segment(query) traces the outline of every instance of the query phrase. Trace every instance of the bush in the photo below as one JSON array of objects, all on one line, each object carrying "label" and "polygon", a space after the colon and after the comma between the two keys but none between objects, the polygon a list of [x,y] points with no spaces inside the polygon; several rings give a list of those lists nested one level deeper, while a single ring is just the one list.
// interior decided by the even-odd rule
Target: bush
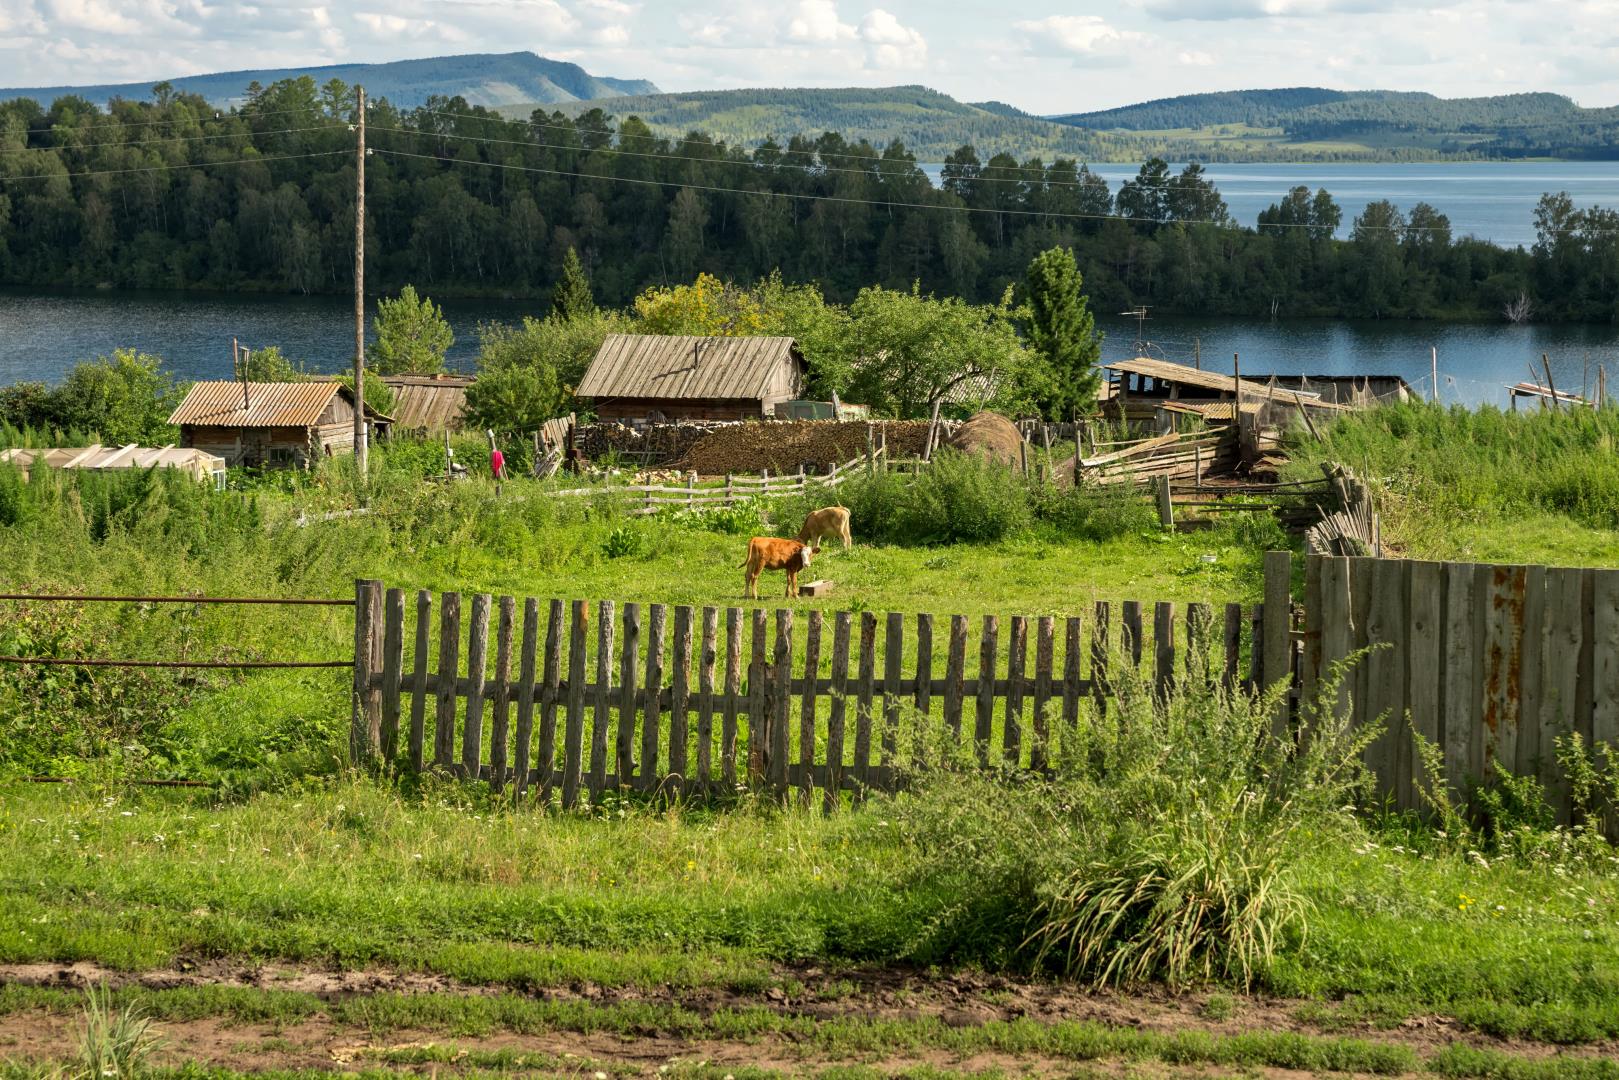
[{"label": "bush", "polygon": [[1132,485],[1115,484],[1090,487],[1036,487],[1031,495],[1034,515],[1062,536],[1097,542],[1159,529],[1157,513],[1150,501]]},{"label": "bush", "polygon": [[1277,950],[1305,932],[1307,904],[1290,883],[1291,868],[1308,847],[1356,827],[1346,810],[1364,783],[1360,755],[1374,731],[1351,734],[1332,716],[1311,716],[1312,736],[1304,751],[1270,729],[1276,694],[1253,697],[1210,686],[1199,672],[1165,702],[1126,665],[1119,683],[1119,705],[1100,715],[1086,702],[1077,726],[1050,725],[1057,737],[1050,776],[991,775],[968,761],[958,768],[917,769],[893,807],[902,828],[923,852],[912,885],[931,896],[935,911],[916,959],[1019,963],[1110,986],[1160,980],[1176,985],[1221,977],[1247,985],[1263,981]]}]

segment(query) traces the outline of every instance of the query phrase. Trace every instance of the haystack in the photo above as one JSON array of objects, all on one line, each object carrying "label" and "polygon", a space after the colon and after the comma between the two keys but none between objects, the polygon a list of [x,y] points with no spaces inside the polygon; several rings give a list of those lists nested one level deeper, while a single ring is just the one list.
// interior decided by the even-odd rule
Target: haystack
[{"label": "haystack", "polygon": [[964,453],[980,454],[993,461],[1015,466],[1019,464],[1022,438],[1018,429],[1011,421],[997,413],[985,411],[974,415],[961,426],[950,440],[949,446]]}]

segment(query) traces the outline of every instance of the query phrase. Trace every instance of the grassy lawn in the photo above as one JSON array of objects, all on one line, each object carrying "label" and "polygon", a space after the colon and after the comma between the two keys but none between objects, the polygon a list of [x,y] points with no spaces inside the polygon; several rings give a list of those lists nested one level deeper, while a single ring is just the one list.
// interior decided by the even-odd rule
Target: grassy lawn
[{"label": "grassy lawn", "polygon": [[[1603,840],[1514,809],[1458,836],[1378,812],[1327,765],[1361,752],[1318,727],[1306,752],[1272,733],[1267,706],[1206,691],[1118,706],[1057,735],[1050,776],[914,771],[911,790],[826,816],[743,795],[723,810],[614,797],[573,814],[513,808],[480,788],[431,777],[399,783],[345,772],[347,672],[166,676],[7,670],[0,685],[0,1058],[0,1076],[79,1075],[71,1046],[84,998],[54,981],[59,964],[119,984],[109,1009],[138,1006],[173,1044],[146,1072],[225,1076],[244,1071],[582,1075],[853,1076],[1329,1073],[1524,1078],[1613,1078],[1619,1037],[1619,854]],[[425,485],[380,458],[384,474],[370,515],[319,519],[353,502],[336,468],[292,490],[209,495],[162,486],[87,488],[8,504],[6,589],[347,597],[357,576],[405,589],[744,607],[740,565],[748,534],[793,532],[805,506],[793,501],[727,518],[633,517],[612,500],[550,499],[530,483]],[[794,609],[1086,616],[1095,600],[1257,601],[1273,526],[1231,514],[1216,532],[1164,536],[1136,504],[1090,495],[1055,504],[962,477],[933,494],[949,521],[891,488],[849,489],[857,547],[827,552],[811,574],[838,583],[831,599],[793,601]],[[1420,407],[1345,419],[1292,467],[1307,474],[1318,456],[1348,461],[1382,489],[1387,537],[1410,555],[1618,563],[1617,413],[1522,421]],[[335,609],[21,605],[0,626],[0,653],[258,659],[343,658],[352,646],[351,614]],[[1149,952],[1144,978],[1121,978],[1030,943],[1064,924],[1122,953],[1185,938],[1204,966]],[[175,774],[221,781],[212,789],[141,789],[125,778]],[[22,774],[75,775],[76,785],[30,784]],[[925,543],[939,523],[973,533]],[[783,604],[775,577],[760,606]]]}]

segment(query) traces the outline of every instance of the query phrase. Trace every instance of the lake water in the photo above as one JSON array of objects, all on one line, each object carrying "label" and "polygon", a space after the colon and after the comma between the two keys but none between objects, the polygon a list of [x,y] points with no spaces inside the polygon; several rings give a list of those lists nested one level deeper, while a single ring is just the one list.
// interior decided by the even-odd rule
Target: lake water
[{"label": "lake water", "polygon": [[[1205,368],[1229,373],[1234,352],[1240,355],[1243,374],[1398,374],[1427,391],[1431,346],[1439,349],[1441,396],[1446,401],[1506,403],[1502,386],[1529,378],[1528,365],[1549,354],[1559,389],[1594,385],[1597,364],[1619,378],[1619,327],[1326,320],[1265,321],[1222,318],[1152,318],[1144,328],[1150,354],[1191,364],[1199,351]],[[278,344],[286,355],[325,372],[346,366],[353,332],[352,309],[345,298],[192,293],[55,292],[0,290],[0,385],[28,379],[59,380],[74,363],[127,345],[162,357],[184,379],[231,377],[230,340],[234,336],[250,347]],[[447,301],[442,305],[456,335],[450,366],[469,370],[476,355],[476,329],[479,321],[513,321],[545,310],[535,302]],[[1114,360],[1135,354],[1136,323],[1108,315],[1098,318],[1107,335],[1103,357]]]},{"label": "lake water", "polygon": [[[1253,228],[1259,213],[1278,201],[1295,185],[1328,189],[1344,213],[1339,235],[1345,236],[1367,203],[1386,198],[1405,210],[1424,200],[1450,217],[1454,237],[1470,235],[1510,247],[1534,243],[1533,211],[1542,194],[1567,190],[1577,205],[1619,206],[1619,162],[1478,162],[1474,163],[1369,164],[1210,164],[1204,168],[1222,195],[1235,221]],[[1139,165],[1103,164],[1090,166],[1092,172],[1105,178],[1116,195],[1121,183],[1137,176]],[[928,165],[923,168],[937,184],[942,166]]]}]

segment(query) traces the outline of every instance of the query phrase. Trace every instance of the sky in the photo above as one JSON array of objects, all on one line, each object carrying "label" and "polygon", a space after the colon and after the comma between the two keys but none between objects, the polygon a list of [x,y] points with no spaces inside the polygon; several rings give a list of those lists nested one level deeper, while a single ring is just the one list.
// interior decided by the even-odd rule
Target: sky
[{"label": "sky", "polygon": [[0,86],[65,85],[146,80],[251,67],[279,67],[525,49],[578,63],[594,74],[653,80],[666,91],[757,86],[873,86],[920,83],[967,101],[1001,100],[1038,114],[1087,111],[1189,92],[1303,85],[1350,89],[1422,90],[1450,97],[1547,90],[1566,94],[1587,107],[1619,104],[1619,0],[1119,0],[1106,4],[1011,0],[1001,3],[925,0],[364,0],[347,4],[321,0],[0,0]]}]

